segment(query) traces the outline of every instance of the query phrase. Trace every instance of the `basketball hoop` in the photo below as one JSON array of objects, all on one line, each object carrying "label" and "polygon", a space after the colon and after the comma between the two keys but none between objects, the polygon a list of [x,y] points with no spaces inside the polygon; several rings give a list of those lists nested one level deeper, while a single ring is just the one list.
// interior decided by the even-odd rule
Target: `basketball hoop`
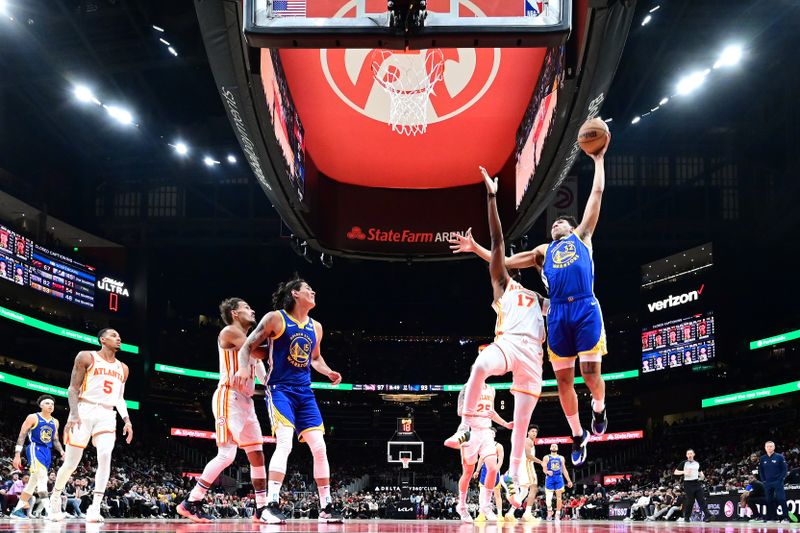
[{"label": "basketball hoop", "polygon": [[413,136],[425,133],[428,125],[428,109],[429,97],[437,83],[443,79],[444,65],[444,56],[441,49],[434,48],[426,50],[400,50],[374,49],[371,54],[371,67],[374,78],[388,95],[390,100],[389,123],[393,131],[409,136]]},{"label": "basketball hoop", "polygon": [[401,457],[400,460],[403,469],[408,469],[411,461],[411,457]]}]

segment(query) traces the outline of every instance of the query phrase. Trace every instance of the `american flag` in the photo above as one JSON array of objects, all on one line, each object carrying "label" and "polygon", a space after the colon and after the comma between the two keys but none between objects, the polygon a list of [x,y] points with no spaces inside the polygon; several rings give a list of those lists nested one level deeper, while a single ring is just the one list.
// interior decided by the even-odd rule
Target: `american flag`
[{"label": "american flag", "polygon": [[273,12],[274,16],[283,17],[306,17],[306,0],[273,0]]}]

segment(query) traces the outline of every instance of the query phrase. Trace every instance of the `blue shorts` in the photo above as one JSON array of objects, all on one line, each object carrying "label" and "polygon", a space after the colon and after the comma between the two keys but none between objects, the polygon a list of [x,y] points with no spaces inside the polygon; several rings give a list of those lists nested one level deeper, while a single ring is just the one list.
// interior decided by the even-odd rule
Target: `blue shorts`
[{"label": "blue shorts", "polygon": [[545,485],[545,489],[555,491],[559,490],[563,490],[565,487],[563,475],[555,475],[553,476],[546,476]]},{"label": "blue shorts", "polygon": [[34,472],[38,468],[43,466],[46,470],[50,468],[52,460],[51,448],[43,444],[37,443],[30,443],[25,448],[25,454],[31,472]]},{"label": "blue shorts", "polygon": [[[481,469],[479,477],[479,482],[480,484],[485,486],[486,482],[485,484],[487,473],[487,468],[485,464],[483,464]],[[498,485],[500,481],[499,469],[496,476],[495,486],[499,486]]]},{"label": "blue shorts", "polygon": [[299,440],[303,441],[302,434],[307,431],[314,430],[324,430],[324,424],[313,392],[308,385],[296,386],[276,384],[270,386],[266,389],[267,395],[267,406],[270,416],[273,437],[278,425],[283,425],[294,428]]},{"label": "blue shorts", "polygon": [[595,297],[591,296],[568,302],[551,303],[547,318],[548,332],[548,349],[550,361],[573,358],[577,356],[601,356],[607,354],[605,332],[600,304]]}]

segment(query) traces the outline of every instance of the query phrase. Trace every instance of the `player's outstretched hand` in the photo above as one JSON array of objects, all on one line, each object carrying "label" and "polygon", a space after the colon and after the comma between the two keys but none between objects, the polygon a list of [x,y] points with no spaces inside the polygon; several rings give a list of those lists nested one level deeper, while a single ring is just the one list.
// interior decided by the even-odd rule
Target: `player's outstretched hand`
[{"label": "player's outstretched hand", "polygon": [[611,135],[609,131],[607,134],[606,132],[607,140],[604,147],[599,151],[595,154],[589,154],[589,157],[595,161],[602,161],[607,150],[610,144]]},{"label": "player's outstretched hand", "polygon": [[469,227],[464,236],[456,234],[449,241],[451,250],[455,253],[464,253],[475,252],[476,248],[476,244],[471,232],[472,228]]},{"label": "player's outstretched hand", "polygon": [[233,388],[241,392],[246,392],[247,383],[250,378],[250,373],[249,366],[240,368],[234,375],[233,380]]},{"label": "player's outstretched hand", "polygon": [[338,385],[340,384],[342,380],[342,376],[339,372],[333,371],[332,370],[328,376],[333,385]]},{"label": "player's outstretched hand", "polygon": [[130,421],[127,421],[124,426],[123,429],[123,434],[126,438],[125,439],[128,444],[132,443],[133,435],[133,430],[132,425]]},{"label": "player's outstretched hand", "polygon": [[63,430],[64,441],[67,442],[67,437],[71,432],[75,428],[76,429],[80,427],[81,423],[80,416],[76,413],[70,413],[66,423]]},{"label": "player's outstretched hand", "polygon": [[472,479],[478,479],[479,475],[479,471],[477,470],[476,469],[473,475],[472,474]]},{"label": "player's outstretched hand", "polygon": [[570,488],[574,487],[573,486],[573,484],[571,481],[567,483],[567,487]]},{"label": "player's outstretched hand", "polygon": [[487,194],[496,194],[498,189],[498,177],[491,178],[485,168],[481,166],[478,166],[481,172],[487,189]]}]

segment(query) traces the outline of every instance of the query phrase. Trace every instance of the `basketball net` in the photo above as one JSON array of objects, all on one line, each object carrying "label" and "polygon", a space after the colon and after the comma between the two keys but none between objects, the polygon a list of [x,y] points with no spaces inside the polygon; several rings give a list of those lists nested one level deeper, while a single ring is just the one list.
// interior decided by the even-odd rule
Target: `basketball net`
[{"label": "basketball net", "polygon": [[374,49],[371,54],[371,67],[374,78],[390,98],[389,123],[393,131],[409,136],[413,136],[425,133],[428,125],[428,106],[430,94],[434,92],[435,84],[443,79],[444,65],[444,56],[440,48],[425,50],[400,50]]},{"label": "basketball net", "polygon": [[400,460],[403,469],[408,469],[411,461],[411,458],[409,457],[401,457]]}]

